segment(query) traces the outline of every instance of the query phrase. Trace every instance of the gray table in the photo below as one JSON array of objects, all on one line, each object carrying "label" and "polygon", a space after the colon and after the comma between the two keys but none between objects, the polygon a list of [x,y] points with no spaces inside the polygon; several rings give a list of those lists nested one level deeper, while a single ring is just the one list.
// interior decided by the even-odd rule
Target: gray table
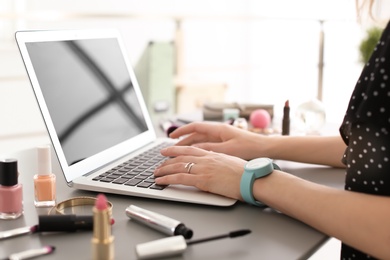
[{"label": "gray table", "polygon": [[[244,237],[233,239],[226,239],[190,246],[183,255],[171,259],[275,259],[305,259],[317,250],[329,237],[304,224],[269,208],[264,209],[238,202],[234,206],[226,208],[131,197],[122,195],[106,194],[109,201],[113,203],[113,216],[116,222],[112,229],[115,237],[115,259],[136,259],[134,248],[137,244],[165,237],[165,235],[128,219],[125,213],[125,209],[128,205],[133,204],[171,217],[180,220],[194,230],[194,238],[201,238],[225,233],[239,229],[251,229],[252,233]],[[45,259],[90,259],[92,232],[79,232],[75,233],[36,234],[22,236],[0,241],[0,259],[12,253],[40,247],[44,245],[52,245],[56,247],[55,253],[40,258]],[[24,215],[16,220],[0,220],[0,231],[26,226],[31,226],[38,223],[38,214],[45,214],[47,210],[36,209],[33,204],[33,176],[37,167],[32,157],[32,150],[27,150],[19,153],[7,156],[17,158],[19,163],[20,176],[19,181],[23,184],[24,202]],[[287,171],[313,181],[338,188],[343,188],[344,178],[344,170],[318,166],[279,161],[280,166]],[[75,190],[67,186],[57,163],[54,159],[53,165],[57,178],[57,202],[77,196],[97,196],[94,192]]]}]

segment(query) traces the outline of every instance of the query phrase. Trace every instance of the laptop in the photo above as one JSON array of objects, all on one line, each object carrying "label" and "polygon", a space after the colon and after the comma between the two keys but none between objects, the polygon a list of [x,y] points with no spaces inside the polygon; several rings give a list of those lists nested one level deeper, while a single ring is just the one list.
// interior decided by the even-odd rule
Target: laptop
[{"label": "laptop", "polygon": [[[220,206],[232,206],[237,200],[201,191],[193,187],[178,185],[159,186],[153,183],[153,163],[160,163],[165,159],[159,152],[162,146],[174,144],[174,140],[164,137],[157,137],[141,91],[126,54],[124,45],[119,32],[113,29],[83,30],[17,31],[15,37],[54,150],[67,183],[71,187],[78,189],[181,202]],[[144,159],[144,154],[151,151],[154,152],[146,166],[140,164],[149,159]],[[140,173],[140,167],[142,171],[134,181],[133,175]]]}]

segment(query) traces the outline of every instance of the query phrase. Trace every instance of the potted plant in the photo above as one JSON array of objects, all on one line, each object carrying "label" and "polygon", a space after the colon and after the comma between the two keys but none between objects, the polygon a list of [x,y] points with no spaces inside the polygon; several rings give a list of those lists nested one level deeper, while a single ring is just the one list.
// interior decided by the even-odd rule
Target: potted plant
[{"label": "potted plant", "polygon": [[382,28],[374,26],[375,27],[371,27],[366,30],[366,36],[361,42],[359,46],[360,58],[361,62],[365,64],[367,63],[382,34],[383,30]]}]

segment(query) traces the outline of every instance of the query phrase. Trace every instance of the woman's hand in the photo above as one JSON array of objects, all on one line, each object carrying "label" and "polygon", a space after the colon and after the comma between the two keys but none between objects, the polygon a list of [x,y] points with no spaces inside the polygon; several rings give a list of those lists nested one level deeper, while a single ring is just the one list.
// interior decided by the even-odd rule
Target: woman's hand
[{"label": "woman's hand", "polygon": [[255,150],[257,146],[255,145],[256,141],[260,140],[261,136],[251,132],[237,128],[225,123],[209,122],[194,122],[180,127],[171,133],[169,137],[174,138],[185,137],[176,144],[180,146],[185,146],[189,145],[198,147],[210,151],[232,155],[245,159],[252,159],[256,154]]},{"label": "woman's hand", "polygon": [[207,151],[196,147],[186,146],[173,146],[163,149],[161,152],[162,155],[173,158],[167,160],[156,169],[155,174],[155,181],[157,185],[179,184],[196,187],[201,190],[222,195],[230,198],[242,200],[240,193],[240,182],[246,161],[241,159],[224,154]]}]

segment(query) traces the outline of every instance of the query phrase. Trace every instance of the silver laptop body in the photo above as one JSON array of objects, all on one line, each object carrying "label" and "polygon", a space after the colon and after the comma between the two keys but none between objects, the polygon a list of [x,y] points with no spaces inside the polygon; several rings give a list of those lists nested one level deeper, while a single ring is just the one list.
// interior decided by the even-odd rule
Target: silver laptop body
[{"label": "silver laptop body", "polygon": [[[168,142],[173,145],[174,141],[168,138],[157,138],[139,86],[126,54],[123,42],[117,30],[104,29],[97,30],[18,31],[15,35],[20,52],[53,146],[65,178],[69,186],[79,189],[174,201],[220,206],[229,206],[234,204],[236,200],[200,191],[196,188],[179,185],[170,185],[161,189],[133,186],[121,179],[122,183],[107,182],[107,176],[120,166],[127,165],[129,160],[144,153],[153,147]],[[131,167],[137,167],[137,161]]]}]

